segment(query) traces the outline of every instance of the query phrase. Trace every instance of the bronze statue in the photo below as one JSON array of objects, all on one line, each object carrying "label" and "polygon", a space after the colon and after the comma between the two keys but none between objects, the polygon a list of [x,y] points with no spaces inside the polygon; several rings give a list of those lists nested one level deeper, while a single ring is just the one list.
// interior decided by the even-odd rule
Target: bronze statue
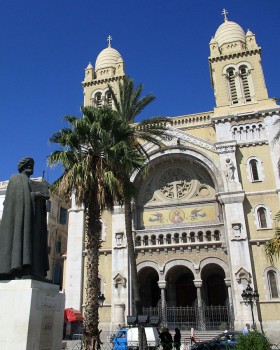
[{"label": "bronze statue", "polygon": [[7,189],[4,205],[3,215],[0,230],[0,279],[3,280],[26,278],[44,280],[49,268],[48,258],[47,237],[46,208],[46,201],[49,197],[48,187],[46,181],[40,182],[32,180],[28,178],[33,174],[34,162],[33,158],[24,158],[19,161],[18,168],[19,173],[11,176]]}]

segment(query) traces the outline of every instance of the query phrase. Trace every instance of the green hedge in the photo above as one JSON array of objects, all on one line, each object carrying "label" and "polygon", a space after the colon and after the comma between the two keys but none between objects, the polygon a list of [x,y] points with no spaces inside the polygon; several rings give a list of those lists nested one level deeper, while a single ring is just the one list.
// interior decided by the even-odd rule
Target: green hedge
[{"label": "green hedge", "polygon": [[270,347],[269,342],[265,335],[257,331],[253,331],[246,334],[244,335],[242,334],[239,336],[237,345],[235,346],[235,350],[266,350],[270,349]]}]

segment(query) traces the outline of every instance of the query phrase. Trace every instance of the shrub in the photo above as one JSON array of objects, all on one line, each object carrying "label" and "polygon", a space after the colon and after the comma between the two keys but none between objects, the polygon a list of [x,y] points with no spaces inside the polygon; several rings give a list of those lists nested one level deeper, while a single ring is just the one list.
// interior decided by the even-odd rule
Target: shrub
[{"label": "shrub", "polygon": [[268,350],[270,347],[269,342],[265,335],[257,331],[253,331],[246,334],[242,334],[239,336],[237,344],[235,348],[237,350]]}]

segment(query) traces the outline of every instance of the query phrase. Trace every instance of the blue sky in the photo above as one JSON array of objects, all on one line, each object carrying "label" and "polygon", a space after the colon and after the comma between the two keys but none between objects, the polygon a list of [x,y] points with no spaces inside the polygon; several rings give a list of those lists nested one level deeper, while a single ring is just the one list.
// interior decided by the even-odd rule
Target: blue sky
[{"label": "blue sky", "polygon": [[224,7],[228,10],[228,19],[239,23],[245,31],[249,29],[255,33],[257,42],[262,48],[262,61],[269,97],[280,97],[279,85],[280,69],[280,27],[279,22],[280,0],[108,0],[104,1],[90,0],[2,0],[0,4],[0,106],[1,128],[0,146],[1,152],[0,181],[8,179],[12,173],[17,172],[17,163],[20,158],[31,155],[35,160],[35,169],[34,176],[41,176],[45,171],[45,178],[51,183],[59,176],[59,170],[52,170],[47,167],[46,157],[54,148],[47,142],[51,134],[63,127],[62,117],[69,114],[79,116],[83,98],[81,82],[84,77],[84,69],[90,61],[94,65],[98,53],[108,45],[106,39],[109,34],[113,37],[112,46],[120,52],[126,64],[126,73],[134,79],[136,83],[144,83],[144,93],[153,93],[158,98],[147,109],[141,117],[146,117],[158,115],[175,116],[213,110],[215,105],[212,88],[210,84],[208,60],[210,40],[223,20],[221,13]]}]

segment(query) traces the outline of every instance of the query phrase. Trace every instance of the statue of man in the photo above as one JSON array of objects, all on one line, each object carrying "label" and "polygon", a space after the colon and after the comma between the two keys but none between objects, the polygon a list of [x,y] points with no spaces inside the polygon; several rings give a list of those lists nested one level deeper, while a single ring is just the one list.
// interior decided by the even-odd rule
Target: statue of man
[{"label": "statue of man", "polygon": [[45,181],[41,182],[33,181],[29,178],[33,174],[34,164],[33,158],[24,158],[19,161],[18,168],[19,174],[12,175],[8,184],[4,205],[3,215],[0,230],[0,280],[27,278],[43,280],[45,277],[49,268],[48,256],[47,239],[46,206],[46,201],[49,197],[48,185]]}]

